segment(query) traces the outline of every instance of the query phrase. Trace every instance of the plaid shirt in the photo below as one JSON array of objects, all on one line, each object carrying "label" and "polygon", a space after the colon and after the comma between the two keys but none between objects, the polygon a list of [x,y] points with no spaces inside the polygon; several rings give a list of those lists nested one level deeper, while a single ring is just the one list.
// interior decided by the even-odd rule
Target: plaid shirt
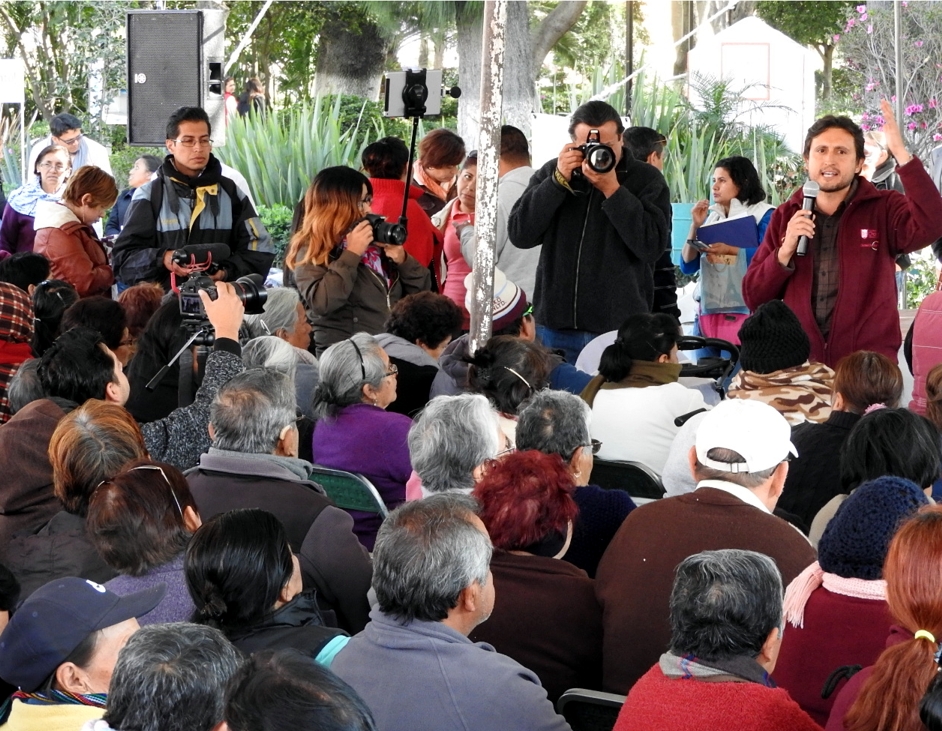
[{"label": "plaid shirt", "polygon": [[7,394],[9,383],[22,362],[31,357],[30,343],[33,335],[33,322],[34,314],[32,302],[28,294],[14,285],[0,282],[0,424],[6,422],[11,416]]},{"label": "plaid shirt", "polygon": [[839,275],[839,253],[837,243],[838,231],[841,217],[857,189],[857,181],[855,177],[848,194],[832,215],[815,212],[815,233],[811,247],[814,252],[814,270],[811,295],[814,317],[824,339],[827,340],[838,291]]}]

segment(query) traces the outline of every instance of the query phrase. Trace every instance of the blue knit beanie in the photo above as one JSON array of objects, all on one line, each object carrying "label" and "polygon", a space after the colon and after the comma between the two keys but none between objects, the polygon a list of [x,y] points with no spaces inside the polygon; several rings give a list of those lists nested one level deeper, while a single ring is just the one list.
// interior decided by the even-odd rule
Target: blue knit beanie
[{"label": "blue knit beanie", "polygon": [[924,492],[913,482],[899,477],[884,476],[862,484],[849,495],[827,526],[818,546],[819,562],[823,571],[844,577],[870,580],[881,579],[884,562],[890,541],[901,524],[929,501]]}]

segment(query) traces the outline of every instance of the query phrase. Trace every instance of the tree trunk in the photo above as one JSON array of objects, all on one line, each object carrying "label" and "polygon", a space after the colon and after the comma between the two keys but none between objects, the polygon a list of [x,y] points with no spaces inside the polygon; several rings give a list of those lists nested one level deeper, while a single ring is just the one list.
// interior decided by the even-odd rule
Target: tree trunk
[{"label": "tree trunk", "polygon": [[315,72],[315,89],[317,94],[347,94],[377,101],[388,42],[374,23],[366,18],[359,19],[356,24],[352,24],[337,12],[322,26]]},{"label": "tree trunk", "polygon": [[[527,4],[522,2],[509,2],[507,6],[506,39],[503,84],[503,113],[505,122],[516,126],[529,136],[531,113],[539,110],[537,88],[534,80],[546,56],[556,43],[575,23],[587,4],[587,0],[565,1],[559,3],[550,14],[530,35]],[[478,137],[481,63],[482,23],[480,15],[469,7],[470,3],[459,0],[455,4],[461,95],[459,106],[458,132],[469,146],[476,146]]]},{"label": "tree trunk", "polygon": [[457,49],[459,61],[459,85],[462,91],[458,107],[458,132],[469,150],[474,148],[477,143],[479,125],[480,85],[482,41],[482,20],[480,15],[463,0],[458,0],[455,4],[455,15],[457,35]]},{"label": "tree trunk", "polygon": [[824,47],[824,53],[822,54],[823,64],[822,79],[821,100],[826,104],[830,101],[832,90],[832,75],[834,46],[829,44]]},{"label": "tree trunk", "polygon": [[[672,34],[675,43],[689,33],[694,28],[691,16],[694,11],[693,4],[684,0],[671,0],[671,14]],[[687,70],[687,54],[694,44],[694,36],[676,46],[676,53],[673,71],[675,76],[685,74]]]}]

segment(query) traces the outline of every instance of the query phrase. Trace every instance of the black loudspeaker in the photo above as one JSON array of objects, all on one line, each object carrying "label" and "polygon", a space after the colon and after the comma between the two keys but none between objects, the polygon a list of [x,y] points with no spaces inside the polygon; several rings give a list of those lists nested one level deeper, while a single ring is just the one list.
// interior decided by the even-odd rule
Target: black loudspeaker
[{"label": "black loudspeaker", "polygon": [[128,11],[127,16],[128,72],[128,140],[130,145],[149,146],[163,146],[166,139],[166,122],[171,113],[181,106],[199,106],[206,110],[211,120],[213,144],[225,144],[225,126],[222,82],[226,10],[190,10],[162,11]]}]

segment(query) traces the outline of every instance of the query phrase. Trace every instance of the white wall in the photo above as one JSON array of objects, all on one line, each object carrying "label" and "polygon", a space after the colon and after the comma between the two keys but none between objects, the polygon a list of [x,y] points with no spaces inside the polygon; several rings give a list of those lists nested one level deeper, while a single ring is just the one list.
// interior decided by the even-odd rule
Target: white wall
[{"label": "white wall", "polygon": [[780,133],[791,150],[801,152],[806,131],[815,120],[814,71],[822,66],[819,56],[766,24],[757,17],[747,17],[716,35],[697,44],[688,57],[688,84],[698,74],[732,81],[734,90],[749,87],[743,95],[742,110],[758,104],[765,106],[739,118],[750,125],[768,125]]}]

